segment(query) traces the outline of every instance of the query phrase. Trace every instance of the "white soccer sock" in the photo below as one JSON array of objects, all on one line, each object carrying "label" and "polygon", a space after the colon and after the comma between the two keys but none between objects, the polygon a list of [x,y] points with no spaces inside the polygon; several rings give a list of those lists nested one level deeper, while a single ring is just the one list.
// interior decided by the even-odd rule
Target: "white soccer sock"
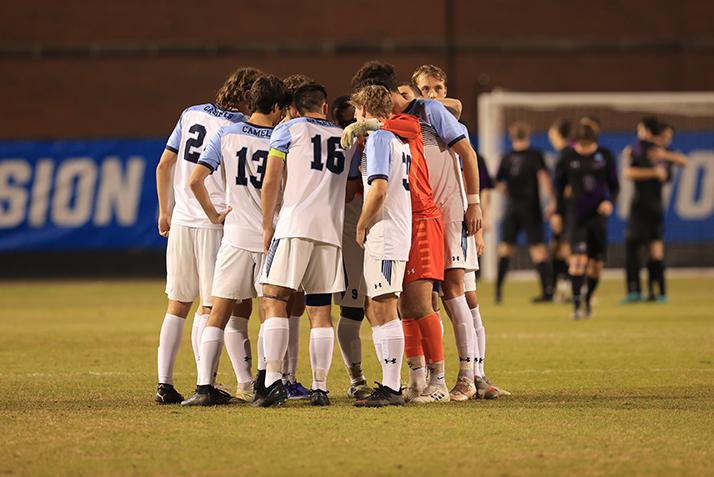
[{"label": "white soccer sock", "polygon": [[382,380],[382,384],[395,391],[399,391],[401,384],[400,373],[405,346],[404,333],[400,320],[394,320],[380,326],[381,343],[383,360],[381,360],[383,375]]},{"label": "white soccer sock", "polygon": [[346,368],[350,377],[351,385],[364,380],[361,367],[362,357],[360,331],[362,320],[358,321],[341,316],[336,327],[336,336]]},{"label": "white soccer sock", "polygon": [[282,378],[282,361],[287,350],[289,338],[289,321],[287,317],[272,317],[265,320],[263,324],[263,342],[266,364],[266,371],[265,386],[266,388]]},{"label": "white soccer sock", "polygon": [[309,351],[313,375],[312,390],[320,389],[327,392],[326,382],[331,363],[334,346],[334,332],[332,327],[311,328],[309,347]]},{"label": "white soccer sock", "polygon": [[224,340],[224,331],[216,327],[206,327],[203,332],[201,340],[199,368],[198,385],[211,385],[215,384],[215,379],[217,375],[217,371]]},{"label": "white soccer sock", "polygon": [[289,319],[289,338],[288,347],[282,368],[283,380],[284,382],[288,381],[292,383],[296,383],[296,374],[299,352],[299,338],[300,320],[301,316],[291,316]]},{"label": "white soccer sock", "polygon": [[178,316],[167,313],[163,321],[160,333],[160,337],[157,358],[159,383],[169,384],[173,385],[173,374],[176,357],[182,340],[185,319]]},{"label": "white soccer sock", "polygon": [[252,366],[252,357],[251,346],[248,331],[248,319],[243,317],[231,316],[225,328],[224,340],[226,349],[234,369],[238,383],[248,383],[253,381]]},{"label": "white soccer sock", "polygon": [[382,363],[382,358],[381,335],[380,333],[381,325],[371,326],[372,332],[372,336],[373,342],[379,363]]},{"label": "white soccer sock", "polygon": [[459,370],[459,377],[465,376],[468,379],[472,379],[474,374],[474,364],[473,359],[476,342],[476,337],[474,333],[473,319],[464,294],[451,299],[444,301],[445,305],[449,310],[453,325],[458,355],[460,363]]},{"label": "white soccer sock", "polygon": [[422,390],[427,386],[426,379],[426,371],[425,356],[421,355],[406,359],[409,367],[409,386],[416,389]]},{"label": "white soccer sock", "polygon": [[480,305],[478,305],[473,309],[470,310],[473,318],[473,324],[475,332],[477,345],[477,353],[478,361],[474,363],[474,371],[475,375],[482,376],[484,375],[484,366],[486,342],[485,330],[480,313]]},{"label": "white soccer sock", "polygon": [[441,387],[445,386],[445,361],[439,361],[429,365],[429,385],[432,385]]},{"label": "white soccer sock", "polygon": [[[203,333],[207,325],[208,321],[210,317],[210,314],[204,314],[200,315],[199,324],[197,332],[197,347],[198,351],[197,364],[197,375],[198,373],[198,367],[200,364],[200,347]],[[198,383],[198,377],[197,379],[197,385]]]},{"label": "white soccer sock", "polygon": [[264,345],[264,323],[261,323],[259,330],[257,341],[257,353],[258,355],[257,370],[265,370],[266,368],[265,352]]},{"label": "white soccer sock", "polygon": [[199,330],[201,326],[202,315],[195,312],[192,326],[191,339],[192,348],[194,355],[197,371],[199,364],[200,342],[201,336]]}]

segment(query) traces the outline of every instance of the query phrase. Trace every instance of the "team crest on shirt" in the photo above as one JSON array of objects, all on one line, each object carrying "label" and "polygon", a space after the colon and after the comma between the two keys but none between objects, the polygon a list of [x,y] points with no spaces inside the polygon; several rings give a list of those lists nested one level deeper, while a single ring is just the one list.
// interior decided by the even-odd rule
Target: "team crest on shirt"
[{"label": "team crest on shirt", "polygon": [[571,168],[576,169],[580,167],[580,161],[576,160],[572,160],[570,164]]}]

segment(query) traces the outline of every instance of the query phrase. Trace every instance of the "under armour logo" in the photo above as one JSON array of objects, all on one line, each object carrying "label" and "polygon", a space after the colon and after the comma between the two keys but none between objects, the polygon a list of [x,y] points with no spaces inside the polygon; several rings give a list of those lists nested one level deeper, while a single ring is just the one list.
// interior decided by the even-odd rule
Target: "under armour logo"
[{"label": "under armour logo", "polygon": [[460,257],[458,256],[452,256],[452,261],[460,261]]},{"label": "under armour logo", "polygon": [[249,356],[245,356],[244,358],[244,362],[248,362],[252,361],[252,358]]},{"label": "under armour logo", "polygon": [[468,358],[459,358],[459,361],[462,362],[467,362],[467,363],[471,362],[471,361],[470,357],[466,357]]},{"label": "under armour logo", "polygon": [[406,270],[406,274],[409,275],[416,273],[414,268]]},{"label": "under armour logo", "polygon": [[382,287],[382,283],[381,282],[379,283],[374,285],[374,287],[375,289],[380,288]]},{"label": "under armour logo", "polygon": [[395,358],[391,359],[386,359],[384,360],[386,364],[392,363],[390,364],[396,364],[397,360],[398,359]]}]

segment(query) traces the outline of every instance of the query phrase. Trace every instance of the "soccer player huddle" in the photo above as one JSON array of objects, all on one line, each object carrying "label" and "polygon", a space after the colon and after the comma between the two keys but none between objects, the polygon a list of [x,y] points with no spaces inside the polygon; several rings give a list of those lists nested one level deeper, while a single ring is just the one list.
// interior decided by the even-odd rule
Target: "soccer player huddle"
[{"label": "soccer player huddle", "polygon": [[[206,406],[242,401],[267,408],[289,399],[309,399],[313,406],[330,405],[327,384],[336,335],[351,382],[347,394],[358,408],[488,398],[509,395],[484,377],[485,333],[475,293],[475,274],[483,247],[478,158],[469,141],[467,129],[456,120],[462,104],[446,97],[446,76],[438,67],[424,66],[415,72],[409,92],[401,94],[394,67],[376,60],[365,64],[353,77],[351,95],[338,98],[330,109],[324,87],[301,74],[281,80],[250,67],[237,70],[219,91],[215,102],[185,109],[156,168],[160,209],[159,232],[167,238],[167,292],[169,303],[161,330],[158,354],[159,383],[155,403]],[[200,299],[191,334],[198,374],[195,395],[187,400],[173,387],[173,369],[188,312],[197,295]],[[460,363],[457,381],[451,392],[446,385],[442,325],[438,303],[439,294],[453,323]],[[382,368],[382,382],[372,389],[363,374],[360,327],[365,315],[371,326],[375,351]],[[309,354],[312,372],[310,391],[296,381],[300,317],[306,308],[310,324]],[[215,380],[224,344],[239,382],[234,395]],[[260,330],[257,341],[257,373],[254,377],[248,325],[254,297],[259,297]],[[333,299],[341,307],[336,333],[330,315]],[[409,384],[402,389],[401,370],[404,355],[409,365]],[[173,184],[175,205],[169,203]]]}]

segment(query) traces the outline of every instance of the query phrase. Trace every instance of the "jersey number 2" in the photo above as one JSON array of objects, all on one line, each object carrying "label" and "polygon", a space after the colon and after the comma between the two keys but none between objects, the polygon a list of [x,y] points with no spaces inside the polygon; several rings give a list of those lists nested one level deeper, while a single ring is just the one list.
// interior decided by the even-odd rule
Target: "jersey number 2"
[{"label": "jersey number 2", "polygon": [[201,153],[197,151],[189,152],[192,148],[200,148],[203,144],[206,134],[206,130],[204,126],[199,124],[195,124],[189,128],[189,132],[193,134],[197,132],[197,136],[189,138],[186,142],[184,154],[184,159],[188,161],[193,163],[197,163],[200,157]]}]

